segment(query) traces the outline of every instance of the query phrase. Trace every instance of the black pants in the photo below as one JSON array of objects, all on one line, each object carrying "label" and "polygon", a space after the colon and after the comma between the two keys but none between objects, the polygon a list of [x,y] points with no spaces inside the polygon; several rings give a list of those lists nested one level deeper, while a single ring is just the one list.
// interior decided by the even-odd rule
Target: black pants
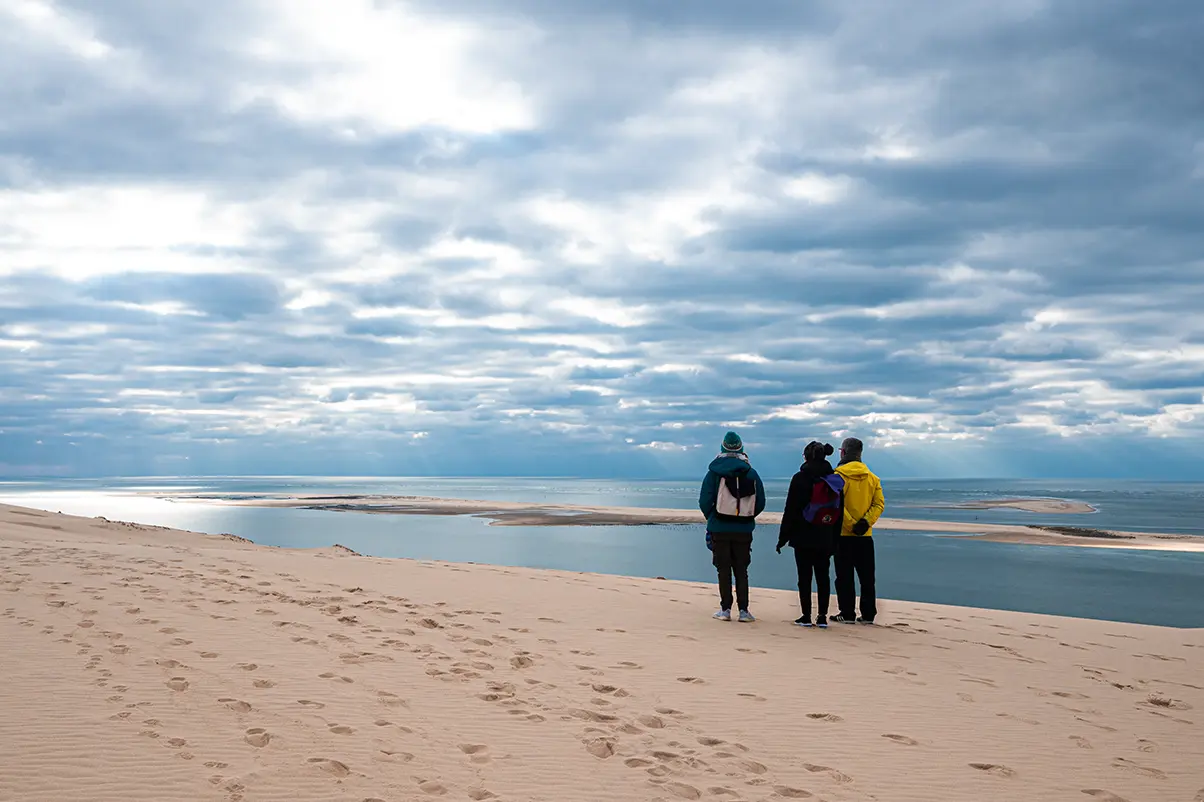
[{"label": "black pants", "polygon": [[739,610],[747,610],[749,605],[749,589],[748,570],[751,560],[751,549],[752,537],[751,533],[712,533],[713,565],[717,568],[721,606],[722,610],[731,610],[733,605],[732,591],[733,575],[736,588],[736,602]]},{"label": "black pants", "polygon": [[841,616],[848,618],[854,618],[855,597],[854,572],[860,585],[860,610],[862,618],[872,621],[876,616],[875,562],[873,537],[841,536],[838,540],[835,558],[836,580],[836,589]]},{"label": "black pants", "polygon": [[827,551],[817,549],[795,548],[794,552],[798,576],[798,587],[802,613],[805,618],[811,618],[811,588],[813,574],[818,597],[818,615],[826,617],[828,613],[830,594],[830,558]]}]

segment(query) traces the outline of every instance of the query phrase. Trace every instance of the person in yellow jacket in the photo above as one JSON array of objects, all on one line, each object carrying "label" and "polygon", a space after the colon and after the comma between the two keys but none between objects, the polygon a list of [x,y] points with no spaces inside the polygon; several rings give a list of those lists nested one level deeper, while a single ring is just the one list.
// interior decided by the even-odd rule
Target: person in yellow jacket
[{"label": "person in yellow jacket", "polygon": [[[884,512],[885,502],[879,478],[862,463],[863,443],[855,438],[847,438],[842,442],[840,463],[835,472],[844,479],[843,518],[841,536],[837,540],[835,555],[836,590],[840,613],[831,620],[838,622],[874,624],[876,613],[875,564],[873,540],[873,526]],[[855,617],[855,593],[854,573],[860,585],[860,618]]]}]

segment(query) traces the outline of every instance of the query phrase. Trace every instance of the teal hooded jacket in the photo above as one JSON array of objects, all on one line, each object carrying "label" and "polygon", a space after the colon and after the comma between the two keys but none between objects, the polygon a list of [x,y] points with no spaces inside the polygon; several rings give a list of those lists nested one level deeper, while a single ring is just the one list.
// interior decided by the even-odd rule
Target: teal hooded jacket
[{"label": "teal hooded jacket", "polygon": [[721,515],[716,512],[716,500],[721,478],[731,475],[749,476],[755,481],[756,495],[754,515],[758,515],[764,510],[766,503],[765,490],[761,479],[743,454],[719,454],[710,464],[707,475],[702,482],[699,499],[699,508],[707,520],[707,531],[713,534],[732,533],[752,533],[755,527],[755,518],[736,517]]}]

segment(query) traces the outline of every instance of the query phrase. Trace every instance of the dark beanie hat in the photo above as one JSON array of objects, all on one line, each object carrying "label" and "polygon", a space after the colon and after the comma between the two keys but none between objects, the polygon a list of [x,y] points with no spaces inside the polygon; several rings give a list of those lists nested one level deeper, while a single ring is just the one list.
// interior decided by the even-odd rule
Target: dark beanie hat
[{"label": "dark beanie hat", "polygon": [[804,450],[804,460],[807,462],[815,462],[822,461],[825,457],[833,454],[834,450],[833,446],[815,441],[808,444]]}]

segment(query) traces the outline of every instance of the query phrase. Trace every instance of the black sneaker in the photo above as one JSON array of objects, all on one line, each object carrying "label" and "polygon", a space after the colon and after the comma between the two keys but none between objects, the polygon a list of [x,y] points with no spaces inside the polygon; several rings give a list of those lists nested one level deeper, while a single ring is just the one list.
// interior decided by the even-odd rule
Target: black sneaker
[{"label": "black sneaker", "polygon": [[856,622],[860,624],[870,625],[874,625],[874,619],[870,618],[858,617]]},{"label": "black sneaker", "polygon": [[795,620],[795,624],[801,627],[809,628],[813,626],[813,625],[809,616],[803,616]]},{"label": "black sneaker", "polygon": [[856,624],[856,619],[839,614],[830,618],[834,622],[848,624]]},{"label": "black sneaker", "polygon": [[826,616],[819,616],[816,620],[816,626],[819,628],[828,628],[828,621]]}]

